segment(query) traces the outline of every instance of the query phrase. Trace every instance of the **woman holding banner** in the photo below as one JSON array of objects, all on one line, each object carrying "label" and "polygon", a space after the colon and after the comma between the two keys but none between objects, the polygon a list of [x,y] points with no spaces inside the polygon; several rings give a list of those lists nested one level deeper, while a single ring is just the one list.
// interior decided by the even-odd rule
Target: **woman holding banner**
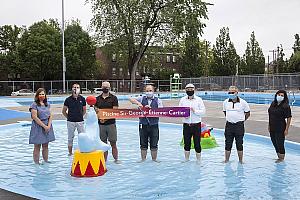
[{"label": "woman holding banner", "polygon": [[[150,144],[151,155],[152,159],[154,162],[158,162],[157,159],[157,155],[159,136],[159,118],[157,117],[141,117],[139,121],[139,132],[140,140],[141,158],[141,162],[145,161],[146,160],[148,145],[148,140]],[[145,109],[158,108],[163,107],[162,101],[158,98],[154,96],[154,86],[150,85],[146,85],[144,89],[145,93],[145,95],[137,98],[130,98],[129,101],[134,104],[138,105],[140,110]]]}]

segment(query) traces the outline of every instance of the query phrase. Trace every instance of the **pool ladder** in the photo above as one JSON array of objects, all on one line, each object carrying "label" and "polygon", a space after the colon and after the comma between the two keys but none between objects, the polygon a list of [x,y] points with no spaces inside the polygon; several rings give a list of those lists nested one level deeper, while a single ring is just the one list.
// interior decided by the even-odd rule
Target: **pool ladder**
[{"label": "pool ladder", "polygon": [[289,94],[289,99],[291,99],[291,95],[293,95],[293,100],[291,104],[293,108],[294,103],[296,102],[295,93],[294,91],[290,91],[288,92]]}]

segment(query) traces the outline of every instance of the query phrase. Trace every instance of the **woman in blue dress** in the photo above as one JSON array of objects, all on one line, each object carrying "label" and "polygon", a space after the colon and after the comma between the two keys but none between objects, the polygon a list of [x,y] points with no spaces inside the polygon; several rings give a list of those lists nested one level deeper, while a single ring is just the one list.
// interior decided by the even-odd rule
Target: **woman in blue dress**
[{"label": "woman in blue dress", "polygon": [[52,116],[50,110],[50,105],[47,101],[47,99],[46,92],[44,88],[39,88],[36,93],[35,96],[34,101],[30,107],[29,110],[31,112],[31,116],[33,120],[32,122],[29,140],[29,144],[34,144],[33,157],[35,164],[39,164],[40,151],[41,145],[42,147],[42,152],[43,160],[48,163],[48,143],[54,141],[55,139],[54,133],[52,125]]}]

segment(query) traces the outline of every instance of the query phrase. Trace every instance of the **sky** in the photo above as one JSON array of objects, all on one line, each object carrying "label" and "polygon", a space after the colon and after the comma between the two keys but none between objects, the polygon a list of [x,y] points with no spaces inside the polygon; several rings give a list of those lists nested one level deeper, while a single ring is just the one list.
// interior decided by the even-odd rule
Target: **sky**
[{"label": "sky", "polygon": [[[277,46],[282,45],[287,58],[289,58],[293,51],[292,48],[295,40],[294,35],[300,32],[300,27],[297,18],[299,18],[300,0],[209,0],[206,1],[215,4],[208,7],[208,15],[209,19],[206,23],[207,27],[204,29],[204,33],[201,38],[209,41],[214,44],[222,27],[229,27],[230,37],[240,57],[244,54],[246,47],[246,42],[250,40],[250,36],[253,30],[267,61],[268,54],[270,57],[270,61],[272,61],[272,50],[277,49]],[[55,18],[62,22],[62,0],[8,0],[10,1],[1,0],[0,13],[0,26],[8,24],[15,24],[19,26],[25,25],[29,26],[38,21],[44,19]],[[85,3],[85,0],[64,0],[65,14],[65,20],[79,19],[84,29],[88,30],[91,19],[93,15],[91,11],[91,5]]]}]

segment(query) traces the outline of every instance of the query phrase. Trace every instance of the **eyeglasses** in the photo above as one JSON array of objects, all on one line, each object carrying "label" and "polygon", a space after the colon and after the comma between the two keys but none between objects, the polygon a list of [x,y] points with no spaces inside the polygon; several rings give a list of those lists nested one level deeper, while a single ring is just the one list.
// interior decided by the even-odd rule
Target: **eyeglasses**
[{"label": "eyeglasses", "polygon": [[228,92],[228,94],[235,94],[235,92]]}]

